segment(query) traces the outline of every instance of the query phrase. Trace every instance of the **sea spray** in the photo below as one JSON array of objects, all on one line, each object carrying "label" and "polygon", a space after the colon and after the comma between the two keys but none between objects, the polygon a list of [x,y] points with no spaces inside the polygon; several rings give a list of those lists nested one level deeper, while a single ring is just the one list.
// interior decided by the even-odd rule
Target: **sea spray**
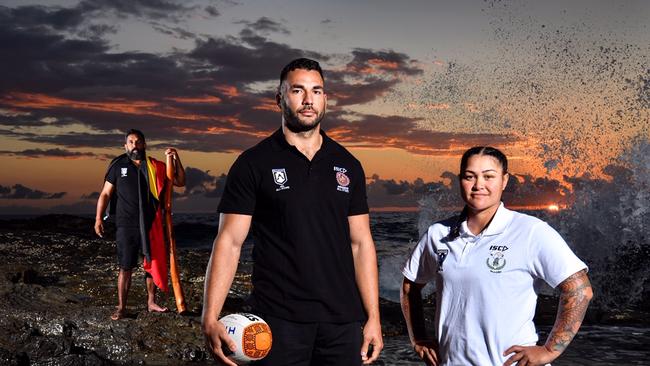
[{"label": "sea spray", "polygon": [[573,204],[550,221],[571,245],[578,255],[586,261],[590,267],[589,276],[594,288],[595,296],[592,306],[605,312],[619,312],[633,309],[649,302],[650,258],[650,242],[647,231],[650,223],[650,190],[648,185],[650,166],[650,144],[647,139],[640,137],[617,159],[617,163],[605,167],[604,171],[611,179],[592,179],[588,177],[564,178],[573,185]]}]

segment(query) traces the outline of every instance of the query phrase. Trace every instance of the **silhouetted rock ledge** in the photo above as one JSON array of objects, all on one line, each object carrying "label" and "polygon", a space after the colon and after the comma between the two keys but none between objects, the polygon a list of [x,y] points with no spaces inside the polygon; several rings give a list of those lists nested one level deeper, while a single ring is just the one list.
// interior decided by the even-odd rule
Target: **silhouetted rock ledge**
[{"label": "silhouetted rock ledge", "polygon": [[[139,364],[213,364],[206,352],[200,328],[200,318],[205,270],[209,259],[210,251],[196,249],[179,251],[181,278],[189,312],[183,315],[176,314],[173,293],[158,293],[158,303],[172,309],[168,314],[150,313],[146,311],[144,273],[141,268],[135,271],[128,301],[129,313],[128,318],[118,321],[110,321],[116,302],[116,280],[117,272],[113,225],[107,225],[107,232],[104,239],[94,236],[92,219],[63,215],[48,215],[32,219],[0,221],[0,254],[3,258],[0,273],[0,365],[86,365]],[[233,287],[224,307],[224,313],[247,311],[243,299],[250,290],[250,263],[240,263]],[[382,301],[386,336],[405,333],[398,304]]]},{"label": "silhouetted rock ledge", "polygon": [[[3,259],[0,270],[0,365],[30,365],[194,364],[213,364],[206,352],[200,328],[200,318],[205,270],[209,259],[209,250],[189,249],[179,251],[181,278],[189,312],[184,315],[176,314],[173,294],[158,294],[158,303],[172,309],[168,314],[148,313],[145,306],[144,272],[140,268],[135,272],[129,298],[129,316],[121,321],[111,321],[110,316],[116,303],[116,280],[117,272],[113,225],[107,225],[107,234],[104,239],[94,236],[92,219],[63,215],[48,215],[32,219],[0,221],[0,253]],[[240,263],[233,287],[224,307],[224,313],[247,311],[243,300],[250,290],[250,263]],[[385,340],[406,334],[399,305],[382,299],[380,303]],[[544,324],[552,324],[558,299],[542,298],[538,319]],[[431,323],[433,315],[432,301],[427,301],[426,320]],[[619,319],[609,316],[610,321],[638,321],[641,315]],[[600,321],[608,320],[608,315],[591,315]]]}]

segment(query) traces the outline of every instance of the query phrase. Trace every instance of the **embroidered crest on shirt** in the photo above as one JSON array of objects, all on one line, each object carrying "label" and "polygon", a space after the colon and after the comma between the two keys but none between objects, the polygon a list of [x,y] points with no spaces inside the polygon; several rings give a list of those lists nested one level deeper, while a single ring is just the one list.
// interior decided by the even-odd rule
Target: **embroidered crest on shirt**
[{"label": "embroidered crest on shirt", "polygon": [[506,266],[506,261],[504,252],[509,249],[506,245],[491,245],[489,249],[490,251],[490,257],[487,258],[486,263],[491,272],[496,273],[501,273],[501,270]]},{"label": "embroidered crest on shirt", "polygon": [[438,269],[437,267],[437,272],[439,273],[443,271],[443,263],[447,256],[450,250],[446,249],[439,249],[437,250],[436,250]]},{"label": "embroidered crest on shirt", "polygon": [[290,187],[289,186],[285,186],[285,184],[288,180],[288,177],[285,169],[283,168],[281,169],[272,169],[272,173],[274,182],[279,186],[276,190],[276,192],[282,190],[289,189]]},{"label": "embroidered crest on shirt", "polygon": [[121,177],[126,177],[127,175],[127,168],[121,168]]},{"label": "embroidered crest on shirt", "polygon": [[347,171],[347,169],[339,167],[334,166],[334,170],[336,173],[336,178],[338,185],[336,190],[348,193],[349,193],[349,187],[350,181],[349,177],[345,174]]}]

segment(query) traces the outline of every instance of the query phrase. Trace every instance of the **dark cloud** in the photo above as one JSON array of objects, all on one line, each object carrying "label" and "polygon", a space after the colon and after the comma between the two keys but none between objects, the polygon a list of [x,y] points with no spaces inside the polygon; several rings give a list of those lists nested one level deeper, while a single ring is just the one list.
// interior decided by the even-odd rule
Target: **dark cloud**
[{"label": "dark cloud", "polygon": [[338,108],[351,105],[362,104],[373,101],[386,93],[399,82],[397,79],[389,80],[385,80],[372,77],[367,77],[363,83],[355,84],[349,84],[343,81],[336,81],[331,83],[327,82],[327,90]]},{"label": "dark cloud", "polygon": [[238,24],[245,24],[249,30],[262,33],[279,33],[287,35],[292,33],[282,24],[271,19],[267,17],[263,16],[254,22],[243,20],[236,22]]},{"label": "dark cloud", "polygon": [[195,39],[197,38],[196,34],[186,30],[185,28],[177,26],[172,27],[158,22],[153,22],[152,27],[158,31],[164,34],[172,36],[176,38],[185,40],[190,39]]},{"label": "dark cloud", "polygon": [[445,207],[453,207],[458,205],[459,198],[454,185],[447,186],[442,182],[426,182],[422,179],[418,178],[411,182],[405,180],[397,181],[392,179],[388,180],[381,179],[378,175],[374,174],[367,183],[367,194],[370,207],[417,207],[420,200],[425,196],[435,194],[439,202]]},{"label": "dark cloud", "polygon": [[253,82],[259,82],[277,80],[281,70],[290,60],[301,57],[308,57],[324,61],[330,59],[325,54],[297,49],[284,44],[273,42],[264,37],[258,35],[249,29],[245,29],[240,34],[240,39],[224,38],[209,38],[205,40],[198,41],[195,49],[190,52],[188,56],[203,65],[204,74],[220,84],[235,85],[241,86]]},{"label": "dark cloud", "polygon": [[416,60],[412,60],[408,55],[391,50],[377,51],[369,49],[357,48],[352,51],[353,59],[347,65],[346,73],[366,73],[376,71],[408,75],[419,75],[423,73],[422,69],[416,66]]},{"label": "dark cloud", "polygon": [[124,142],[124,136],[121,134],[101,134],[101,135],[85,133],[70,133],[68,134],[60,134],[56,135],[42,134],[26,134],[21,136],[23,140],[33,142],[52,144],[65,146],[68,147],[112,147],[123,146]]},{"label": "dark cloud", "polygon": [[35,190],[25,186],[21,184],[16,184],[12,186],[6,186],[0,185],[0,199],[57,199],[61,198],[66,195],[66,192],[47,193],[39,190]]},{"label": "dark cloud", "polygon": [[353,114],[347,113],[354,122],[348,122],[344,113],[334,112],[331,117],[335,122],[326,126],[331,134],[335,135],[338,141],[367,147],[391,147],[405,150],[419,154],[430,154],[456,152],[461,153],[467,147],[479,145],[485,145],[500,146],[510,144],[517,141],[516,137],[508,135],[437,132],[419,129],[417,125],[418,119],[399,116],[384,116],[361,114]]},{"label": "dark cloud", "polygon": [[[21,6],[16,8],[0,7],[0,24],[12,24],[14,27],[23,29],[28,28],[35,28],[43,31],[47,28],[51,28],[57,30],[64,30],[78,27],[84,20],[84,13],[82,9],[76,8],[49,7],[37,5],[38,6]],[[13,23],[5,23],[10,20]]]},{"label": "dark cloud", "polygon": [[392,87],[399,83],[404,76],[413,76],[422,74],[423,70],[417,66],[417,60],[411,59],[408,55],[390,50],[378,51],[358,48],[352,51],[352,60],[346,64],[345,69],[325,73],[328,93],[335,100],[338,107],[366,103],[374,100],[390,91]]},{"label": "dark cloud", "polygon": [[91,24],[86,27],[78,31],[78,35],[82,37],[82,38],[86,38],[98,40],[102,37],[110,34],[114,34],[118,32],[118,27],[114,25],[102,24]]},{"label": "dark cloud", "polygon": [[[48,157],[63,158],[75,158],[92,157],[96,157],[101,156],[91,152],[79,152],[66,150],[58,148],[54,149],[28,149],[21,151],[0,151],[1,154],[5,154],[14,156],[32,158]],[[106,158],[103,154],[101,157]]]},{"label": "dark cloud", "polygon": [[206,13],[213,17],[217,17],[220,16],[220,12],[219,11],[216,7],[211,5],[212,6],[207,6],[205,9]]},{"label": "dark cloud", "polygon": [[193,11],[195,7],[182,5],[182,2],[167,1],[161,0],[85,0],[80,3],[79,8],[86,13],[96,13],[109,11],[114,13],[120,17],[134,16],[135,17],[150,19],[164,19],[173,21],[177,21],[184,16]]},{"label": "dark cloud", "polygon": [[504,193],[504,200],[520,205],[545,206],[551,204],[566,204],[571,192],[566,183],[556,180],[544,177],[536,178],[529,175],[517,175],[511,174],[508,184]]},{"label": "dark cloud", "polygon": [[384,183],[384,187],[389,195],[397,195],[405,193],[410,187],[410,184],[406,181],[401,181],[398,183],[391,179],[392,180],[386,181]]},{"label": "dark cloud", "polygon": [[[420,200],[424,197],[433,197],[440,208],[454,209],[462,207],[463,203],[460,194],[459,183],[457,175],[451,172],[444,172],[441,176],[442,180],[437,182],[426,182],[422,179],[418,178],[411,182],[407,181],[383,180],[376,175],[372,176],[367,185],[369,204],[373,207],[417,207]],[[502,198],[506,205],[513,206],[546,207],[551,204],[557,204],[561,206],[566,206],[573,201],[571,186],[581,189],[576,186],[579,182],[583,185],[598,185],[598,180],[565,177],[564,181],[560,181],[546,178],[535,178],[525,175],[512,175]]]},{"label": "dark cloud", "polygon": [[100,192],[95,191],[88,194],[83,194],[81,197],[81,199],[86,200],[97,200],[99,197]]},{"label": "dark cloud", "polygon": [[[329,55],[295,48],[270,40],[258,32],[283,32],[279,22],[263,17],[247,24],[238,36],[198,38],[180,27],[166,25],[161,19],[150,22],[161,31],[183,38],[196,38],[195,48],[186,53],[158,54],[134,52],[114,52],[99,35],[115,29],[97,25],[94,33],[87,38],[73,37],[50,26],[48,30],[38,28],[36,20],[29,20],[29,9],[37,19],[53,19],[61,9],[49,7],[24,9],[19,22],[13,9],[2,8],[0,27],[0,52],[13,56],[0,58],[3,76],[0,80],[0,111],[12,111],[0,113],[0,124],[11,128],[0,133],[6,136],[32,142],[47,143],[70,148],[122,146],[121,137],[113,132],[134,128],[142,129],[150,140],[164,141],[153,147],[173,145],[184,150],[212,152],[238,152],[254,144],[280,126],[280,115],[274,101],[274,90],[251,90],[251,83],[276,82],[281,70],[290,59],[308,57],[324,62],[331,60]],[[401,77],[420,73],[415,61],[404,54],[385,50],[354,49],[349,62],[343,70],[326,70],[327,89],[333,100],[325,128],[349,131],[342,136],[345,142],[373,145],[383,139],[365,130],[369,128],[390,132],[399,136],[392,145],[399,148],[411,148],[410,136],[420,136],[424,140],[431,136],[414,130],[415,119],[388,117],[360,116],[361,122],[350,122],[348,116],[360,117],[340,112],[344,106],[367,103],[381,97],[398,83]],[[84,1],[74,9],[86,15],[101,9],[144,17],[151,10],[182,14],[191,8],[164,1]],[[60,127],[79,124],[89,127],[93,132],[39,133],[27,132],[21,127],[50,125]],[[82,27],[80,21],[69,15],[68,28]],[[30,24],[23,27],[15,24]]]},{"label": "dark cloud", "polygon": [[185,168],[186,178],[185,193],[177,195],[181,197],[194,196],[198,195],[211,198],[221,197],[225,185],[226,175],[214,176],[210,175],[208,171],[204,171],[190,167]]}]

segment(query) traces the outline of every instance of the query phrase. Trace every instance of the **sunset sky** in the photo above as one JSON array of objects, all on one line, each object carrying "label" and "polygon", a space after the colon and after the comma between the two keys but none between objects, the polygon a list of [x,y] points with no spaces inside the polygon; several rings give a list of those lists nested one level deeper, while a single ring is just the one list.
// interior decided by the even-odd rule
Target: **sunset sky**
[{"label": "sunset sky", "polygon": [[92,213],[108,162],[123,151],[123,131],[137,127],[146,134],[149,154],[162,160],[164,147],[177,147],[188,174],[188,188],[177,190],[176,208],[183,212],[214,212],[229,167],[239,153],[279,128],[281,119],[273,98],[282,66],[301,55],[320,61],[325,71],[325,87],[330,100],[322,127],[362,161],[369,186],[369,201],[373,207],[416,207],[418,198],[435,187],[452,186],[460,155],[469,146],[489,144],[503,149],[510,158],[520,205],[545,205],[560,202],[577,180],[611,179],[613,166],[625,166],[627,153],[650,139],[650,2],[644,0],[524,1],[334,1],[126,0],[0,1],[0,214],[45,213],[49,212]]}]

